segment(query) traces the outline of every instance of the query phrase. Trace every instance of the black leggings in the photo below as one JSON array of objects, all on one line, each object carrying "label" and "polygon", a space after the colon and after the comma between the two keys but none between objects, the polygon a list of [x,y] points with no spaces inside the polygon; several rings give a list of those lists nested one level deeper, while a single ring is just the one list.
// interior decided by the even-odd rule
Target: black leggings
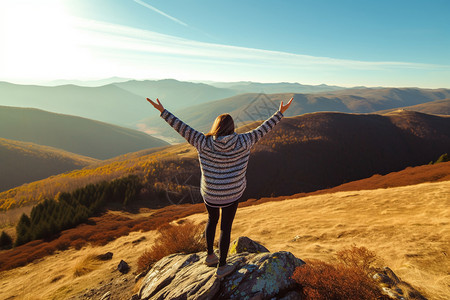
[{"label": "black leggings", "polygon": [[[225,265],[230,243],[230,238],[232,225],[238,205],[238,200],[231,205],[223,208],[221,208],[222,212],[221,227],[220,225],[221,230],[219,244],[219,256],[220,254],[219,266]],[[220,208],[216,208],[205,205],[207,209],[208,213],[208,221],[205,232],[208,255],[213,254],[213,245],[215,236],[216,228],[219,218]]]}]

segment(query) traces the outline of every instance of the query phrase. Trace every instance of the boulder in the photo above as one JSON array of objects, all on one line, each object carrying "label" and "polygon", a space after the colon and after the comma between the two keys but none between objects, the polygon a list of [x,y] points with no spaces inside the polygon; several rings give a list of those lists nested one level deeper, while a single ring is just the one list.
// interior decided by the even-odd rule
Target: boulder
[{"label": "boulder", "polygon": [[108,253],[101,254],[96,257],[97,259],[102,261],[111,260],[113,256],[113,253],[111,252],[106,252]]},{"label": "boulder", "polygon": [[128,272],[130,268],[129,266],[125,261],[121,260],[117,267],[120,272],[124,274],[128,273]]},{"label": "boulder", "polygon": [[422,294],[409,284],[399,279],[393,271],[389,267],[385,267],[379,270],[372,276],[373,280],[377,283],[381,290],[383,294],[387,295],[389,298],[394,299],[402,300],[403,299],[408,299],[427,300]]},{"label": "boulder", "polygon": [[243,236],[232,242],[230,249],[229,254],[234,254],[246,252],[253,253],[257,253],[270,252],[267,248],[260,244],[254,241],[247,237]]},{"label": "boulder", "polygon": [[[228,257],[228,263],[235,266],[234,272],[222,279],[217,279],[215,275],[216,268],[205,266],[206,252],[190,254],[174,254],[166,257],[157,262],[144,278],[138,295],[140,299],[250,299],[294,299],[299,296],[297,284],[291,278],[295,268],[305,263],[288,252],[283,251],[272,253],[268,253],[266,248],[247,238],[239,238],[243,240],[250,240],[246,247],[235,247],[237,253],[245,248],[244,252],[232,254]],[[249,253],[249,249],[253,251],[266,252],[260,253]],[[233,244],[239,245],[237,240]]]}]

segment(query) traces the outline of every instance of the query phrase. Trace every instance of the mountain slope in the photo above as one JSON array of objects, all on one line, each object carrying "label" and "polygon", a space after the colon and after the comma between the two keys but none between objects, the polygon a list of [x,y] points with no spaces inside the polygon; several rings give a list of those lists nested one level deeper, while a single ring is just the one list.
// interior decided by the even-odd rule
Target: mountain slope
[{"label": "mountain slope", "polygon": [[54,175],[76,169],[80,169],[86,166],[100,162],[92,158],[79,155],[50,147],[38,145],[33,143],[22,142],[0,138],[0,164],[1,168],[0,179],[0,191],[10,189],[21,184],[38,180]]},{"label": "mountain slope", "polygon": [[450,147],[450,118],[405,111],[383,115],[348,114],[340,113],[313,113],[284,119],[269,136],[256,145],[248,169],[247,198],[268,195],[284,195],[295,194],[294,190],[306,192],[332,187],[347,182],[369,177],[375,174],[385,174],[412,166],[423,165],[449,151]]},{"label": "mountain slope", "polygon": [[0,137],[15,140],[35,143],[62,149],[74,153],[99,159],[106,159],[126,153],[148,148],[168,145],[165,142],[141,132],[126,128],[78,117],[52,113],[36,109],[0,106]]}]

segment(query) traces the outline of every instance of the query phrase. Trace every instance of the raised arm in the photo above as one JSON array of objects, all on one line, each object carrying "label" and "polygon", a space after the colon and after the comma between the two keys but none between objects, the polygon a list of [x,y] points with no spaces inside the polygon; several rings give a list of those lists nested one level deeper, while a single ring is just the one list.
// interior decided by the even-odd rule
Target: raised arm
[{"label": "raised arm", "polygon": [[262,123],[259,127],[242,135],[246,144],[249,149],[255,144],[265,135],[272,130],[275,126],[277,124],[281,121],[284,112],[288,109],[292,102],[293,98],[291,98],[289,102],[284,106],[282,100],[280,104],[279,110],[268,119]]},{"label": "raised arm", "polygon": [[184,138],[188,141],[188,143],[195,147],[199,150],[204,146],[205,142],[205,135],[202,133],[192,128],[179,119],[166,109],[165,110],[163,106],[157,97],[156,102],[153,101],[147,97],[147,101],[151,103],[155,108],[161,112],[160,116],[175,130]]}]

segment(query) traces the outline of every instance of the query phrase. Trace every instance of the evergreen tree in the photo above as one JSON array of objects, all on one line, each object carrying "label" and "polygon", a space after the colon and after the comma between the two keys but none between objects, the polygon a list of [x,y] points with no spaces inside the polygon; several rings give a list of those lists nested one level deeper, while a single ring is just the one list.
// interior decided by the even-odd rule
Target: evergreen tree
[{"label": "evergreen tree", "polygon": [[0,236],[0,249],[9,249],[12,247],[13,241],[12,243],[12,238],[4,231],[3,230]]}]

